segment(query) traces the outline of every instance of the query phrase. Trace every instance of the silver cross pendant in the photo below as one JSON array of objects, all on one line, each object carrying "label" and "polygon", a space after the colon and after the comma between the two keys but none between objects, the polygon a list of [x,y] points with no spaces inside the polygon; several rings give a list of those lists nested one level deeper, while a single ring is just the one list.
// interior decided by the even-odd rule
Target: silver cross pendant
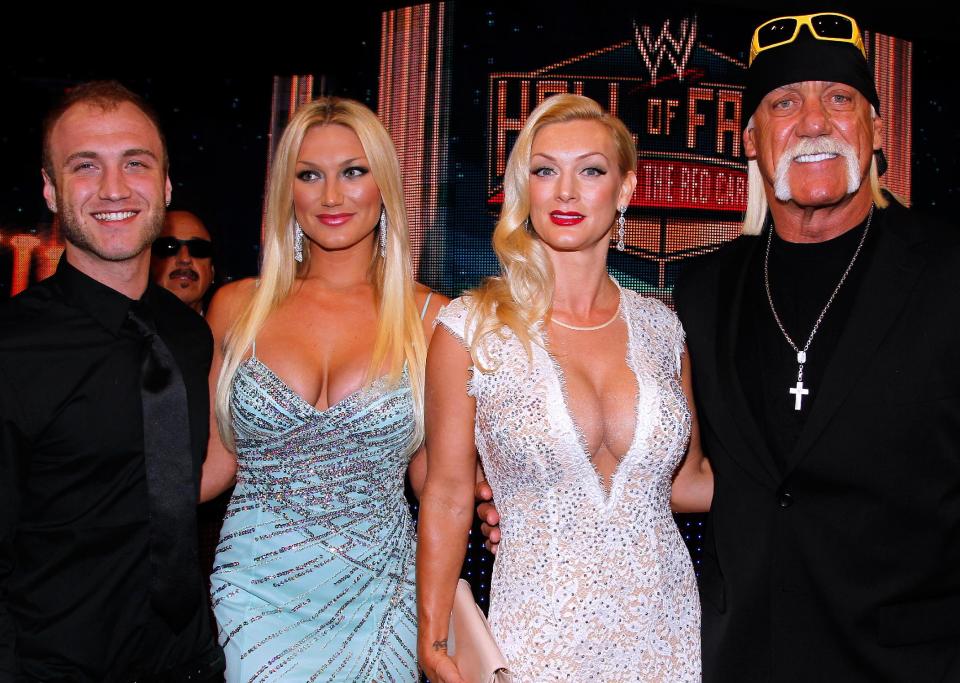
[{"label": "silver cross pendant", "polygon": [[803,379],[803,366],[806,360],[806,355],[805,351],[797,351],[797,361],[799,366],[797,382],[795,387],[789,389],[789,393],[795,396],[794,407],[795,411],[801,411],[803,397],[810,394],[809,389],[804,388]]}]

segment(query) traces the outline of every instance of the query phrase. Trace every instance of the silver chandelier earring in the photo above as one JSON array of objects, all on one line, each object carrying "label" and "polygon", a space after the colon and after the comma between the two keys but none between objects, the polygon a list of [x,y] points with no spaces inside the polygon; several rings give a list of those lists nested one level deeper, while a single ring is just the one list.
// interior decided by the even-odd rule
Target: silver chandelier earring
[{"label": "silver chandelier earring", "polygon": [[385,208],[382,208],[379,223],[379,250],[381,258],[386,258],[387,239],[388,223]]},{"label": "silver chandelier earring", "polygon": [[294,260],[299,263],[303,261],[303,238],[304,234],[302,229],[298,222],[295,219],[294,242]]},{"label": "silver chandelier earring", "polygon": [[618,230],[617,231],[618,241],[617,239],[616,249],[621,252],[625,250],[625,215],[627,207],[618,207],[619,215],[617,219]]}]

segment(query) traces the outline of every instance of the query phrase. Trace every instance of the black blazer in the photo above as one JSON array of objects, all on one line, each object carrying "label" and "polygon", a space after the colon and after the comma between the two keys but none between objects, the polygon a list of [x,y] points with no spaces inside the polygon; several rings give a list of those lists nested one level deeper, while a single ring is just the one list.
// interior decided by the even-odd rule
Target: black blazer
[{"label": "black blazer", "polygon": [[748,264],[763,243],[758,237],[742,237],[690,263],[675,290],[676,305],[687,335],[703,444],[716,476],[715,494],[706,532],[702,579],[704,682],[812,681],[960,681],[960,230],[928,221],[894,203],[874,217],[876,241],[848,319],[822,379],[820,392],[784,472],[777,467],[746,401],[736,370],[734,352]]}]

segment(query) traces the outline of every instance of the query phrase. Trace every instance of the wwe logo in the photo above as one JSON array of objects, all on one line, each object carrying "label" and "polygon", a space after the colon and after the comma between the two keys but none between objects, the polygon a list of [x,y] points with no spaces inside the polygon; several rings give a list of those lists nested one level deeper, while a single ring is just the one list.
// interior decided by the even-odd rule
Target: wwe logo
[{"label": "wwe logo", "polygon": [[670,19],[664,21],[658,37],[652,40],[650,27],[645,25],[638,27],[634,21],[634,30],[638,49],[651,75],[651,80],[656,83],[658,71],[664,58],[672,64],[678,77],[682,79],[686,64],[696,41],[697,27],[696,19],[691,20],[685,19],[681,20],[679,35],[675,38],[670,31]]}]

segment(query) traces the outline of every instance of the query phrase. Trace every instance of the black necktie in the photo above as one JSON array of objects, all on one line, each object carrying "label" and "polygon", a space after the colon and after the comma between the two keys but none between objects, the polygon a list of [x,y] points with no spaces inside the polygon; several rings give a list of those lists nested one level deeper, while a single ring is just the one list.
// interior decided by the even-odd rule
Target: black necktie
[{"label": "black necktie", "polygon": [[177,630],[183,627],[195,612],[199,589],[196,547],[196,518],[197,490],[194,478],[191,450],[186,388],[180,371],[168,347],[158,335],[148,309],[139,303],[132,307],[128,315],[130,321],[144,340],[141,369],[141,391],[143,411],[144,454],[148,497],[150,539],[149,552],[151,571],[151,600],[154,607]]}]

